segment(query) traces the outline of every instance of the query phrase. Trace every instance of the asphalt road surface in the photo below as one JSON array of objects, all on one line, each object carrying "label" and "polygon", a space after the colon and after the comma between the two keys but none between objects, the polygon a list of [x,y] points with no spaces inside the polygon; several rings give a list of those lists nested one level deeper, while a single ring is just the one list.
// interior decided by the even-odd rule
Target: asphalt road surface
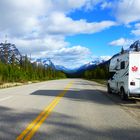
[{"label": "asphalt road surface", "polygon": [[134,118],[128,113],[104,94],[98,90],[102,87],[96,83],[80,79],[66,79],[64,80],[57,80],[38,83],[16,87],[5,89],[0,89],[0,140],[31,140],[29,139],[36,140],[140,140],[140,122]]}]

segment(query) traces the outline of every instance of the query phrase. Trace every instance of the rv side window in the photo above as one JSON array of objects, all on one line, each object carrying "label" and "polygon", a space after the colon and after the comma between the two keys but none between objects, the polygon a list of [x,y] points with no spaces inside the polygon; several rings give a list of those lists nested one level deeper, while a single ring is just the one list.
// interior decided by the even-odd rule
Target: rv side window
[{"label": "rv side window", "polygon": [[121,64],[121,69],[125,69],[125,61],[122,61]]}]

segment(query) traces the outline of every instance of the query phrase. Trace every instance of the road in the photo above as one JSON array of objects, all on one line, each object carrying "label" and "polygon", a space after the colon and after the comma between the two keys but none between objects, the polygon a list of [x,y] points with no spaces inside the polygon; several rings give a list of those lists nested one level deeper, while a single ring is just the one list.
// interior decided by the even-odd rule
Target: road
[{"label": "road", "polygon": [[129,113],[124,110],[107,96],[98,90],[102,88],[99,84],[85,80],[79,79],[66,79],[62,80],[56,80],[38,83],[5,89],[0,89],[0,140],[31,140],[29,139],[36,140],[140,140],[140,122],[136,119],[132,117]]}]

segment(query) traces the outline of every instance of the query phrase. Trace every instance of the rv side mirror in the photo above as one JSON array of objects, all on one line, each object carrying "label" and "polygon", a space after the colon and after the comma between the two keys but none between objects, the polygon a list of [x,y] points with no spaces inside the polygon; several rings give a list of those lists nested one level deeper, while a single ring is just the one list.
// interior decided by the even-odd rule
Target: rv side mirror
[{"label": "rv side mirror", "polygon": [[109,75],[108,79],[113,80],[114,78],[113,77],[116,72],[109,72]]}]

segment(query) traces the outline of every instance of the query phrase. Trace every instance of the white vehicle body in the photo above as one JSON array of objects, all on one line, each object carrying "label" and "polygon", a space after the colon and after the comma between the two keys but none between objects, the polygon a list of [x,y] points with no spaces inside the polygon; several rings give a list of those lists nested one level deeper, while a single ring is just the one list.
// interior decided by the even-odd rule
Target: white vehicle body
[{"label": "white vehicle body", "polygon": [[121,53],[113,57],[112,58],[110,61],[109,71],[111,75],[109,80],[108,81],[108,87],[109,87],[111,92],[121,93],[121,91],[122,89],[127,97],[132,96],[140,96],[140,52],[136,51],[129,51],[122,54]]}]

